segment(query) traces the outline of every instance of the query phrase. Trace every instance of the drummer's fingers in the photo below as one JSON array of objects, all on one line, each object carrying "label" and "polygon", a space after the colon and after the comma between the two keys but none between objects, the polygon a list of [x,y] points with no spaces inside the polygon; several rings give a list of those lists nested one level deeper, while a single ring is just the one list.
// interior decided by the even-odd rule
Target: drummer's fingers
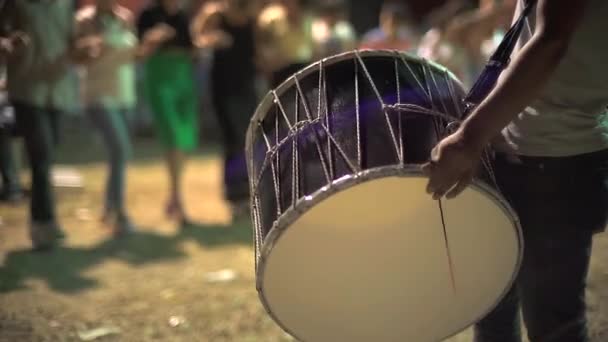
[{"label": "drummer's fingers", "polygon": [[442,170],[436,167],[435,163],[431,162],[424,165],[423,167],[423,171],[429,178],[426,189],[426,192],[433,195],[433,199],[439,199],[455,184],[457,180],[452,178],[449,173],[442,172]]},{"label": "drummer's fingers", "polygon": [[433,165],[431,162],[427,162],[429,163],[422,164],[421,168],[422,173],[428,176],[432,175],[431,174],[432,169]]},{"label": "drummer's fingers", "polygon": [[436,162],[439,160],[441,151],[440,146],[441,145],[436,145],[431,151],[430,155],[431,161]]},{"label": "drummer's fingers", "polygon": [[440,178],[437,174],[437,171],[433,162],[430,162],[423,165],[422,165],[421,169],[423,173],[424,174],[429,177],[429,179],[426,188],[426,193],[431,194],[435,193],[436,189],[438,188],[438,184],[437,184]]},{"label": "drummer's fingers", "polygon": [[426,190],[427,193],[430,194],[432,193],[432,186],[431,188],[432,176],[433,165],[430,161],[429,163],[426,163],[421,166],[421,172],[425,175],[429,177],[429,179],[427,183]]},{"label": "drummer's fingers", "polygon": [[457,196],[465,190],[471,182],[472,178],[471,176],[467,176],[463,178],[448,192],[447,191],[446,198],[449,199],[453,198]]},{"label": "drummer's fingers", "polygon": [[[432,175],[430,176],[430,180],[427,188],[427,192],[433,194],[433,199],[437,200],[441,198],[451,191],[450,190],[459,184],[459,180],[463,178],[452,172],[441,172],[441,170],[436,169]],[[468,176],[464,178],[468,178]]]},{"label": "drummer's fingers", "polygon": [[438,200],[442,198],[452,187],[453,183],[444,183],[444,184],[434,189],[433,194],[433,198],[434,200]]},{"label": "drummer's fingers", "polygon": [[437,200],[444,196],[447,191],[449,191],[456,182],[456,180],[451,178],[449,174],[435,174],[430,177],[429,184],[427,188],[427,192],[433,195],[433,199]]}]

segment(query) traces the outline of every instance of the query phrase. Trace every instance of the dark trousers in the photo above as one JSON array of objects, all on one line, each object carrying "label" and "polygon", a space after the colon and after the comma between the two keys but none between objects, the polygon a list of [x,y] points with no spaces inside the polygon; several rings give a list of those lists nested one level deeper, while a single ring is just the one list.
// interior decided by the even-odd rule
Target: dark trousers
[{"label": "dark trousers", "polygon": [[604,230],[607,222],[608,210],[608,150],[594,153],[572,157],[556,158],[520,157],[498,155],[495,168],[499,187],[520,218],[524,240],[524,257],[518,277],[512,289],[499,305],[475,326],[475,342],[521,342],[518,311],[521,307],[530,342],[589,342],[586,320],[585,289],[590,258],[593,234]]},{"label": "dark trousers", "polygon": [[55,110],[34,107],[23,103],[16,102],[14,105],[16,114],[17,128],[19,134],[24,138],[25,146],[32,175],[30,211],[30,216],[32,221],[42,223],[51,223],[55,221],[55,204],[50,175],[52,163],[53,150],[58,140],[58,128],[59,112]]},{"label": "dark trousers", "polygon": [[126,115],[126,110],[115,108],[111,108],[99,104],[90,106],[88,113],[93,124],[100,134],[106,149],[108,156],[109,171],[106,183],[105,208],[106,212],[121,215],[125,215],[125,188],[126,166],[131,153],[131,145],[129,135],[129,130]]},{"label": "dark trousers", "polygon": [[243,201],[249,199],[249,188],[245,150],[245,146],[246,134],[250,120],[256,108],[256,97],[255,88],[253,86],[237,91],[233,90],[229,91],[222,91],[222,88],[214,87],[214,105],[219,125],[222,133],[224,153],[224,187],[225,197],[228,201],[233,202]]},{"label": "dark trousers", "polygon": [[2,189],[0,192],[0,196],[9,195],[21,191],[19,176],[16,161],[15,154],[12,142],[12,136],[10,132],[0,129],[0,174],[2,181]]}]

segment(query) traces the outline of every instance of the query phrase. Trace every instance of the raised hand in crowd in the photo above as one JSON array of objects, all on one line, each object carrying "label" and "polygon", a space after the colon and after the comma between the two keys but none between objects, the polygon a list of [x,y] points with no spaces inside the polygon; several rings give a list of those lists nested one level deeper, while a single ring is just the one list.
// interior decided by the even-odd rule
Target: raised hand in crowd
[{"label": "raised hand in crowd", "polygon": [[143,57],[147,56],[151,54],[160,46],[174,37],[176,33],[174,29],[170,26],[164,23],[157,23],[154,27],[150,29],[144,34],[141,42],[139,51],[138,56]]},{"label": "raised hand in crowd", "polygon": [[4,37],[0,37],[0,56],[7,56],[18,55],[21,50],[25,47],[30,44],[30,40],[29,36],[25,33],[21,31],[12,31],[8,36]]},{"label": "raised hand in crowd", "polygon": [[106,48],[105,42],[102,36],[98,35],[89,35],[84,37],[83,37],[76,40],[74,49],[75,49],[74,53],[77,60],[81,63],[89,63],[101,57],[101,56]]}]

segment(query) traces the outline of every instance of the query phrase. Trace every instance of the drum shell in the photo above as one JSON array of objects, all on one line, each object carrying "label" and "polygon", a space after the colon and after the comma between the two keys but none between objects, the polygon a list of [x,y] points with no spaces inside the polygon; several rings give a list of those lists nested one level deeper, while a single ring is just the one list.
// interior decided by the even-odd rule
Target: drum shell
[{"label": "drum shell", "polygon": [[[287,208],[296,206],[299,200],[316,192],[342,177],[380,167],[396,165],[417,165],[428,161],[432,149],[447,132],[447,123],[459,121],[464,110],[461,100],[465,94],[462,84],[445,68],[414,56],[391,51],[363,51],[359,53],[348,53],[320,61],[295,74],[267,96],[259,107],[249,127],[247,147],[254,219],[256,226],[256,239],[261,243]],[[397,111],[386,107],[401,103],[412,104],[444,115],[440,116],[411,110]],[[489,179],[485,170],[480,168],[479,177],[485,180]]]},{"label": "drum shell", "polygon": [[[326,323],[346,314],[366,314],[367,310],[333,310],[334,316],[324,317],[331,303],[317,300],[330,283],[347,276],[361,276],[359,265],[372,264],[396,251],[410,251],[425,246],[422,236],[435,229],[425,229],[410,236],[396,238],[374,222],[361,219],[373,216],[374,203],[395,213],[420,207],[409,201],[408,192],[419,200],[434,202],[425,194],[420,164],[428,161],[432,148],[462,121],[464,91],[459,81],[443,67],[413,56],[390,51],[360,51],[331,57],[301,70],[267,95],[255,114],[248,131],[247,148],[255,238],[256,284],[262,303],[271,317],[286,332],[302,341],[325,340],[308,336],[312,329],[302,329],[302,322]],[[464,291],[489,300],[484,304],[465,302],[466,307],[473,307],[470,317],[460,318],[457,326],[432,330],[433,339],[446,337],[473,323],[492,309],[511,286],[521,260],[523,245],[516,216],[497,190],[486,154],[464,198],[474,191],[484,205],[470,207],[462,212],[473,212],[481,207],[499,212],[503,219],[498,249],[512,254],[505,267],[472,268],[476,274],[487,274],[490,269],[506,276],[485,289],[491,295],[482,296],[477,282]],[[345,201],[358,207],[351,216],[347,207],[337,206],[331,213],[341,213],[340,219],[325,211],[312,222],[305,219],[328,203],[336,203],[335,199],[371,184],[376,185],[386,180],[398,182],[377,194],[379,200],[374,200],[374,191],[359,194]],[[396,249],[378,247],[359,236],[351,239],[357,225],[372,234],[370,238],[391,236],[390,241],[398,241],[401,246]],[[414,279],[394,279],[390,276],[381,279],[380,284],[404,284],[397,292],[410,283],[419,284],[418,290],[438,284],[448,284],[449,280],[430,282],[423,275]],[[347,283],[332,289],[336,299],[346,287],[350,293],[357,293],[356,298],[373,297],[369,303],[377,303],[377,298],[362,290],[376,285]],[[388,302],[399,307],[422,308],[407,301],[397,301],[390,291],[377,291],[390,294]],[[401,254],[392,260],[420,260],[429,256],[425,253],[415,255]],[[492,221],[473,217],[473,225],[457,224],[452,231]],[[450,254],[447,235],[433,239]],[[491,260],[502,253],[493,248],[489,254],[474,260]],[[298,315],[308,312],[310,317],[296,322],[285,310]],[[483,228],[467,236],[486,236],[495,234]],[[400,263],[398,275],[408,277],[411,269]],[[455,243],[455,253],[471,250],[466,245]],[[400,233],[418,225],[399,223]],[[355,221],[339,226],[346,216],[356,217]],[[371,325],[379,331],[392,331],[381,324]],[[434,265],[440,269],[452,261],[442,260]],[[443,211],[439,202],[436,214],[443,222]],[[435,308],[434,312],[446,319],[445,310]],[[399,333],[411,333],[419,330],[405,327]],[[447,204],[448,222],[453,223],[452,212]],[[364,241],[365,245],[349,244],[349,240]],[[418,211],[409,217],[428,217]],[[335,227],[341,227],[341,234],[331,234]],[[423,297],[429,299],[441,297],[434,293]],[[304,294],[308,294],[307,300],[296,303]],[[333,273],[326,265],[334,265],[338,264]],[[355,255],[366,255],[366,260],[356,259]],[[358,266],[344,271],[345,264]],[[418,185],[412,187],[411,179],[418,179]],[[441,228],[441,223],[436,220],[433,228]],[[365,272],[384,267],[367,267]],[[294,232],[307,233],[303,239]],[[344,340],[345,335],[328,340]],[[446,287],[437,292],[446,295]],[[405,317],[388,313],[387,317]],[[402,242],[413,243],[404,248]],[[337,329],[352,332],[358,329]],[[384,192],[393,194],[381,198]],[[456,284],[463,279],[458,274]],[[370,215],[364,214],[369,206]],[[345,254],[349,260],[340,259]],[[415,317],[425,317],[418,312]]]}]

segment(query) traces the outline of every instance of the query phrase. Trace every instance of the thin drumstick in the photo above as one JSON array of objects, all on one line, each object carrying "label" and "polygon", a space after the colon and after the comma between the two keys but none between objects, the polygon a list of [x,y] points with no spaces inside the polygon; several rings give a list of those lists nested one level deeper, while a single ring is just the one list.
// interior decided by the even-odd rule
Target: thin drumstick
[{"label": "thin drumstick", "polygon": [[448,237],[447,232],[444,215],[442,202],[441,198],[438,201],[439,208],[440,210],[443,233],[446,251],[448,262],[449,269],[451,281],[453,291],[456,293],[456,285],[454,271],[453,263],[450,250]]}]

